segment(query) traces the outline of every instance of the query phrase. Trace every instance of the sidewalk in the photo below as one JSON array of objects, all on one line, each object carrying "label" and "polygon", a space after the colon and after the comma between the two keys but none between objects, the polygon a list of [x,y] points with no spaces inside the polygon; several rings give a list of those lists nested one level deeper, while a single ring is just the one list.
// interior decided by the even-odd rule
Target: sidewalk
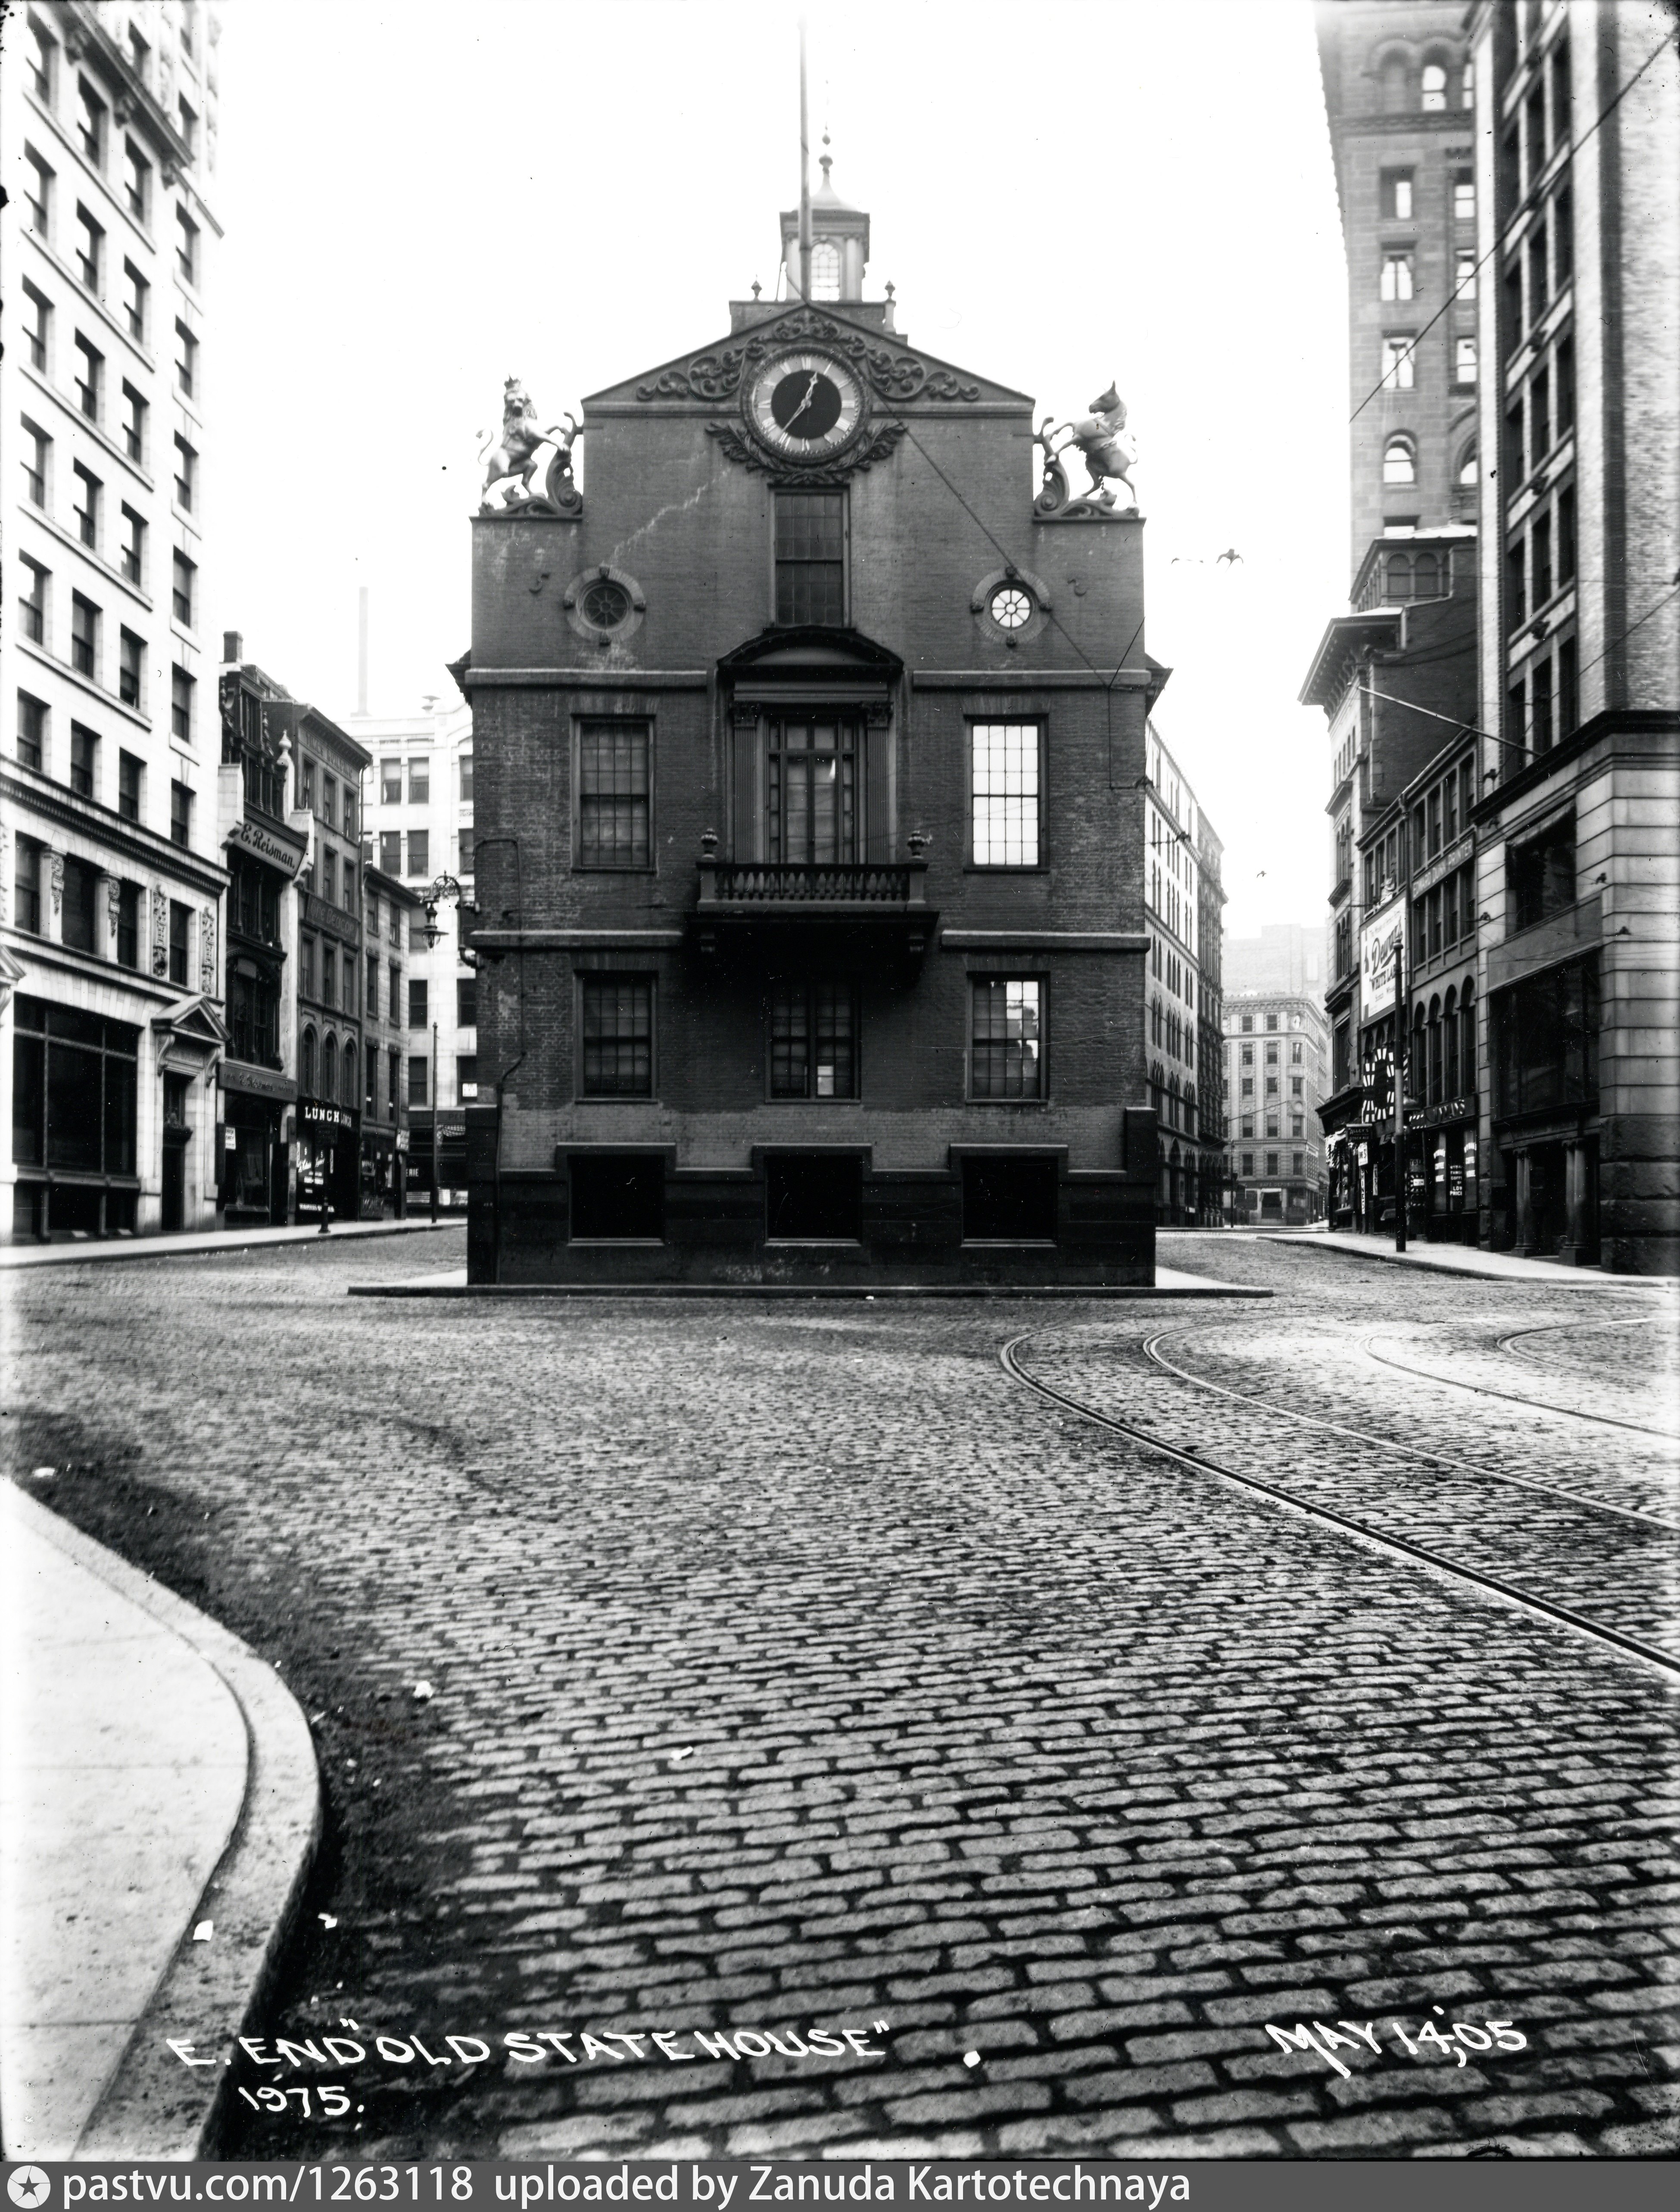
[{"label": "sidewalk", "polygon": [[7,2160],[137,2156],[181,2160],[210,2154],[224,2069],[187,2068],[167,2046],[172,2037],[221,2057],[262,1999],[307,1875],[319,1829],[319,1782],[305,1718],[274,1671],[223,1629],[60,1519],[10,1482],[0,1482],[0,2121]]},{"label": "sidewalk", "polygon": [[1038,1299],[1270,1298],[1270,1289],[1227,1284],[1213,1278],[1157,1266],[1153,1285],[922,1284],[900,1285],[870,1281],[850,1284],[731,1284],[679,1282],[534,1284],[503,1285],[469,1285],[466,1266],[420,1276],[374,1284],[350,1284],[349,1297],[387,1298],[682,1297],[801,1302],[820,1297],[861,1300],[967,1298]]},{"label": "sidewalk", "polygon": [[23,1267],[140,1259],[176,1258],[267,1246],[423,1233],[466,1226],[464,1215],[445,1216],[434,1225],[428,1218],[335,1224],[324,1239],[316,1223],[284,1227],[137,1237],[88,1239],[62,1243],[0,1247],[0,1271]]},{"label": "sidewalk", "polygon": [[1607,1285],[1659,1287],[1672,1284],[1673,1278],[1610,1274],[1595,1267],[1573,1267],[1555,1261],[1485,1250],[1475,1246],[1411,1243],[1403,1253],[1395,1251],[1392,1235],[1379,1236],[1316,1229],[1297,1231],[1259,1231],[1261,1241],[1306,1244],[1317,1249],[1337,1251],[1369,1261],[1419,1267],[1440,1273],[1501,1281],[1543,1282],[1554,1288],[1604,1288]]}]

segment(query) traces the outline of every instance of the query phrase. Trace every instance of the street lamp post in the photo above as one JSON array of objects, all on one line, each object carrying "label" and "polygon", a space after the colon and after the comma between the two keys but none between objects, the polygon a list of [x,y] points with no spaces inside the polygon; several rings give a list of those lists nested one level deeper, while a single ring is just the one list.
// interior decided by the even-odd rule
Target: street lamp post
[{"label": "street lamp post", "polygon": [[[425,920],[423,930],[429,949],[435,950],[445,933],[437,918],[438,907],[446,899],[453,899],[459,906],[465,902],[465,893],[459,880],[445,872],[435,878],[423,896]],[[438,1023],[432,1022],[432,1034],[430,1220],[435,1225],[439,1219],[440,1115]],[[471,963],[473,956],[467,954],[464,956]]]}]

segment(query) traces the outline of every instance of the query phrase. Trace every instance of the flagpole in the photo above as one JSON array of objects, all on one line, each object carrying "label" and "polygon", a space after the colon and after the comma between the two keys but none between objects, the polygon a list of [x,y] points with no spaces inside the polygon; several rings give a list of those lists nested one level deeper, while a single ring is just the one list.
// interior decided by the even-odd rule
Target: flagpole
[{"label": "flagpole", "polygon": [[799,289],[801,301],[809,301],[811,283],[812,239],[809,172],[807,77],[807,33],[804,16],[800,19],[800,175],[799,237]]}]

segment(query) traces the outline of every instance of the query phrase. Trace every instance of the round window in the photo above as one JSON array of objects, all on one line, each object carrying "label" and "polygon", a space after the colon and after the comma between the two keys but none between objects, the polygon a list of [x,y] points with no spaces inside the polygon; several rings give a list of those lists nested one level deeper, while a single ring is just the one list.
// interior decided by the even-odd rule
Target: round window
[{"label": "round window", "polygon": [[1018,585],[1005,585],[994,593],[989,603],[989,611],[992,620],[1005,631],[1014,631],[1023,627],[1029,620],[1032,611],[1032,602],[1028,593]]},{"label": "round window", "polygon": [[598,629],[609,630],[621,626],[630,612],[630,599],[623,586],[612,580],[603,579],[593,583],[583,596],[581,611],[587,621]]}]

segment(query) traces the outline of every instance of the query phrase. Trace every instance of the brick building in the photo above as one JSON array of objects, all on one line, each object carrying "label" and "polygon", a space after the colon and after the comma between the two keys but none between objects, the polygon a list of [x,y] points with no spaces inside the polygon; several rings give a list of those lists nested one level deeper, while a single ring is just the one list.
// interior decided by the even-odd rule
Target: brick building
[{"label": "brick building", "polygon": [[1486,916],[1481,951],[1482,1213],[1487,1242],[1635,1273],[1680,1269],[1680,447],[1674,433],[1680,356],[1674,273],[1680,265],[1680,73],[1672,10],[1548,3],[1474,9],[1470,23],[1482,113],[1477,182],[1485,273],[1478,304],[1482,352],[1493,369],[1480,398],[1482,450],[1499,461],[1481,480],[1482,584],[1476,911]]},{"label": "brick building", "polygon": [[218,1188],[217,1067],[225,1042],[221,940],[226,872],[217,840],[218,732],[204,524],[206,305],[218,227],[207,203],[216,144],[216,17],[178,0],[137,7],[37,3],[9,11],[0,104],[10,207],[0,391],[9,465],[0,787],[0,1090],[11,1119],[0,1153],[0,1241],[213,1229]]},{"label": "brick building", "polygon": [[815,198],[809,299],[733,302],[728,331],[586,399],[584,490],[475,520],[472,655],[461,678],[474,717],[479,1099],[469,1107],[470,1270],[478,1280],[1150,1280],[1157,1161],[1145,1036],[1144,722],[1166,674],[1142,650],[1141,520],[1034,500],[1032,399],[916,349],[862,289],[868,220],[825,189]]}]

